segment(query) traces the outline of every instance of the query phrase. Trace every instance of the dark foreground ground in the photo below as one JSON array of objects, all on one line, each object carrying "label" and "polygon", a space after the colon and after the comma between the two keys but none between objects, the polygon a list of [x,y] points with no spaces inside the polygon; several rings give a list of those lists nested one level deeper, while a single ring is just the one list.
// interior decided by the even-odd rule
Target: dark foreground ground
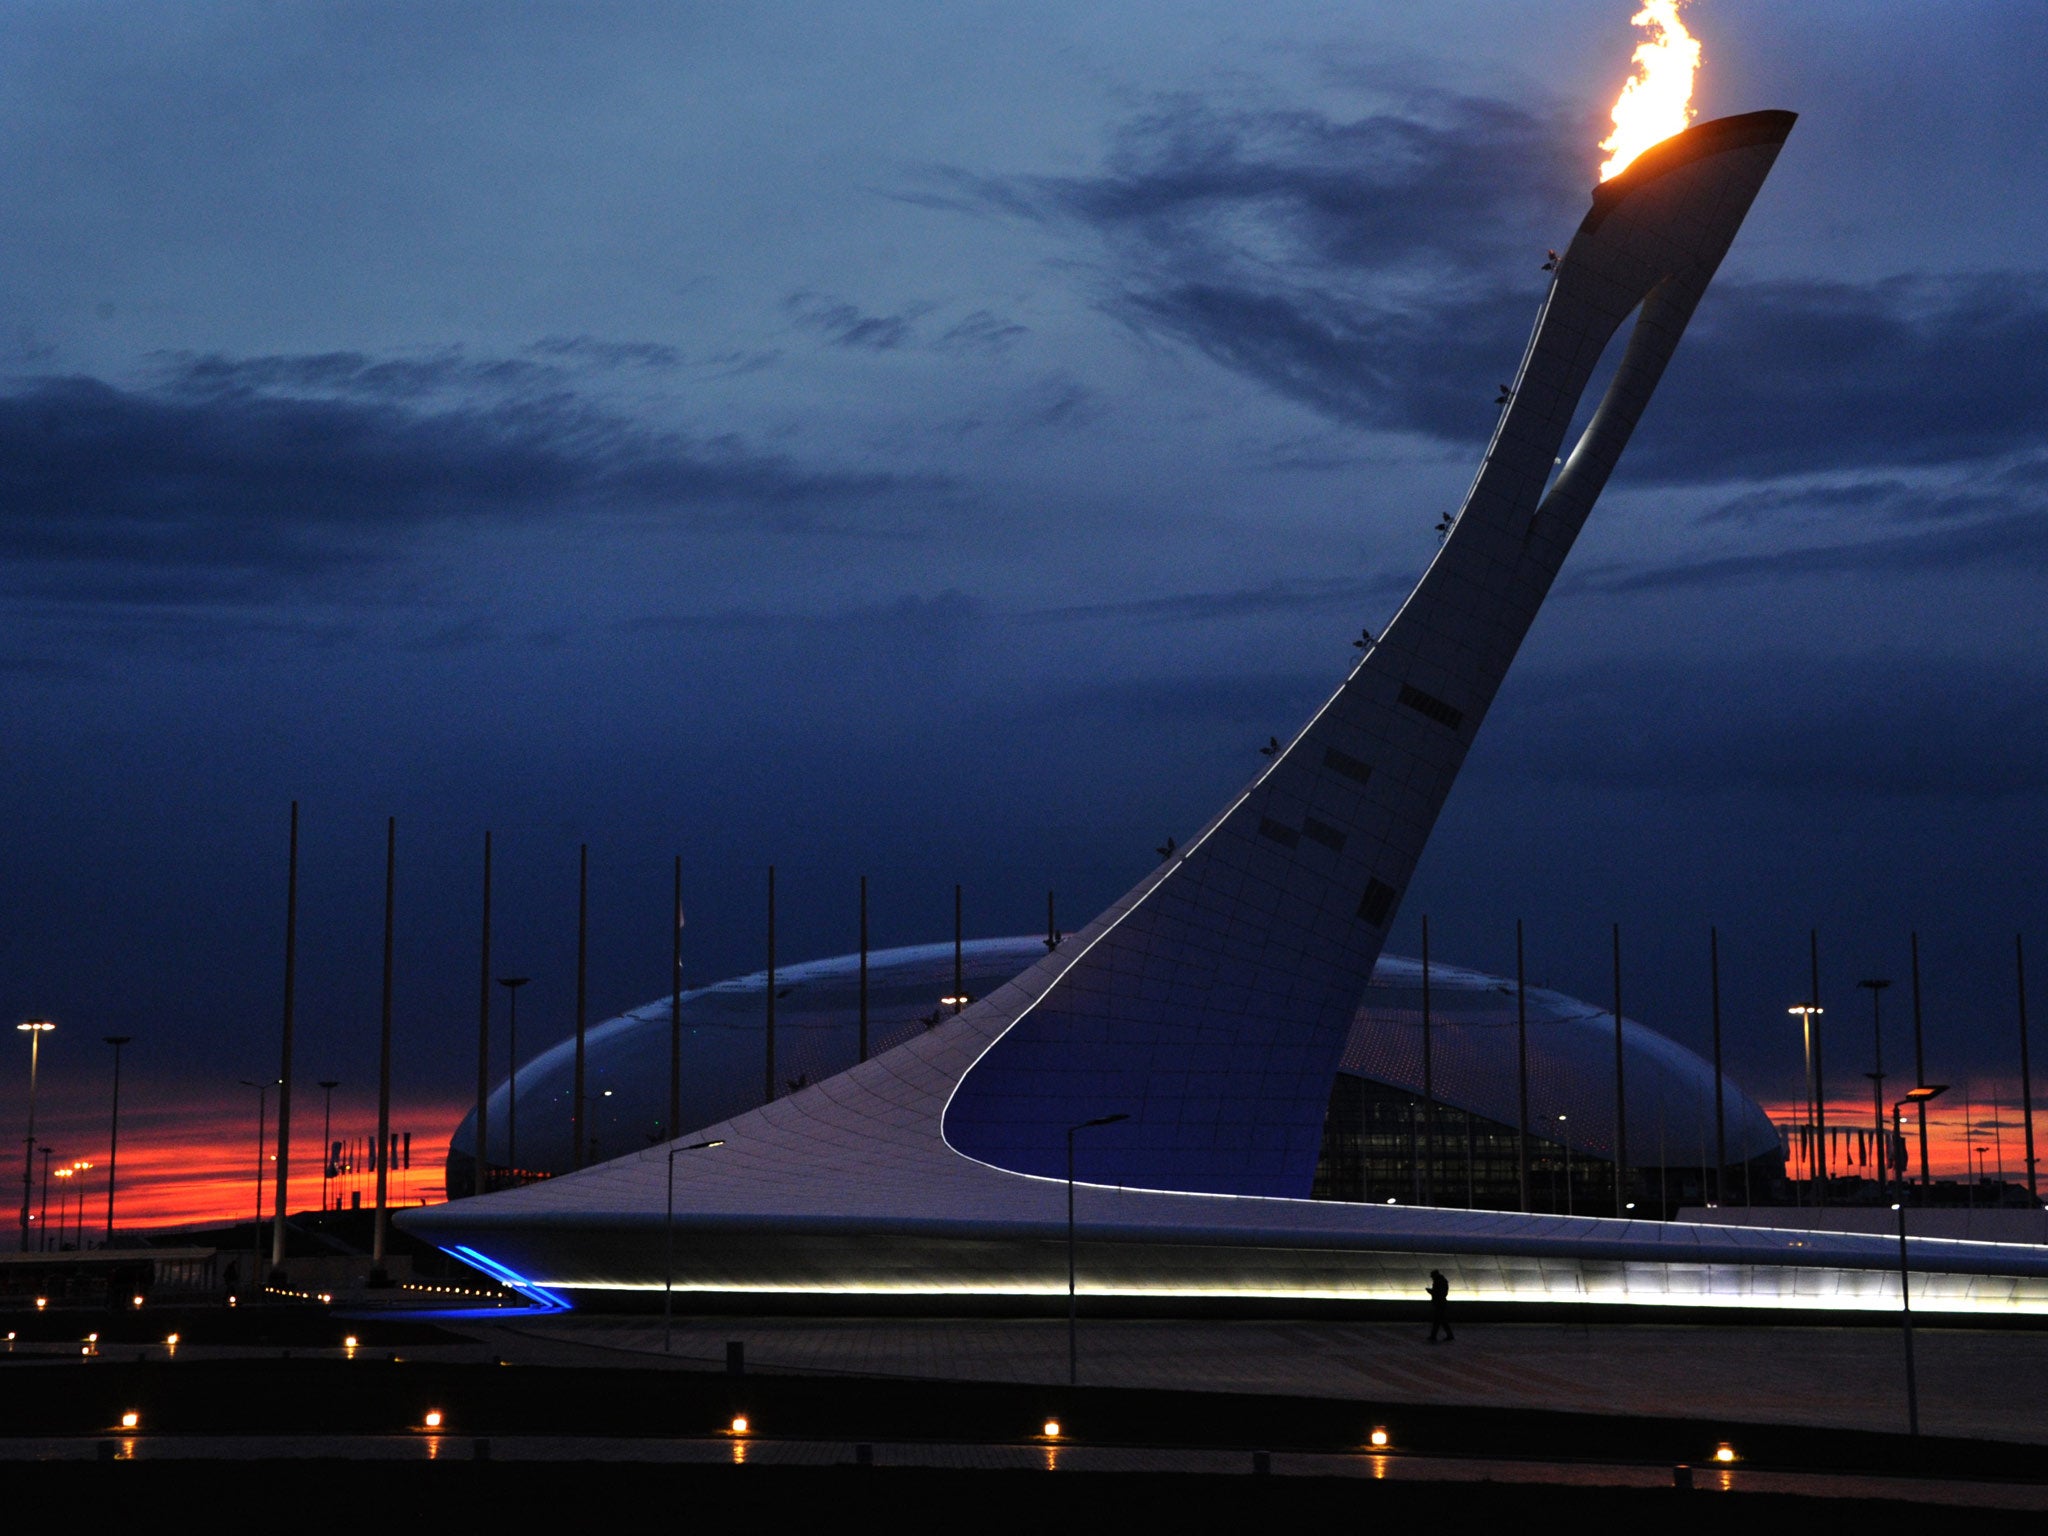
[{"label": "dark foreground ground", "polygon": [[446,1521],[488,1531],[774,1524],[867,1528],[883,1520],[984,1530],[1269,1528],[1275,1520],[1389,1521],[1424,1531],[1580,1527],[1633,1532],[1850,1522],[1856,1530],[1923,1529],[1946,1513],[1991,1530],[2048,1520],[2048,1428],[2038,1411],[2048,1335],[1932,1333],[1924,1340],[1928,1435],[1900,1434],[1894,1339],[1857,1329],[1470,1327],[1455,1348],[1425,1346],[1406,1324],[1099,1321],[1083,1329],[1083,1384],[1065,1387],[1065,1330],[1036,1320],[680,1320],[671,1340],[656,1322],[336,1313],[324,1308],[172,1309],[134,1313],[43,1312],[0,1318],[16,1338],[0,1349],[0,1507],[10,1517],[79,1522],[252,1519],[302,1531]]},{"label": "dark foreground ground", "polygon": [[[1305,1529],[1671,1532],[1792,1529],[1923,1530],[1944,1511],[1896,1501],[1605,1487],[1552,1487],[1494,1483],[1378,1482],[1309,1477],[898,1469],[475,1463],[379,1464],[311,1460],[225,1464],[201,1462],[47,1463],[7,1469],[7,1503],[22,1521],[81,1520],[155,1529],[203,1511],[232,1524],[269,1519],[292,1531],[360,1530],[374,1526],[429,1530],[648,1530],[676,1526],[716,1531],[951,1529],[976,1533],[1123,1529],[1137,1531]],[[2040,1529],[2039,1513],[1972,1509],[1973,1530]]]}]

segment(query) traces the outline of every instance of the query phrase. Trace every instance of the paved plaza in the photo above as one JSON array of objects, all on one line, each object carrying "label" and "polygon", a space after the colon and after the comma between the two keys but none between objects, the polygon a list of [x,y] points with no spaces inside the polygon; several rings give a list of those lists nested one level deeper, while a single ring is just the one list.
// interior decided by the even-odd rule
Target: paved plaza
[{"label": "paved plaza", "polygon": [[[1905,1429],[1902,1345],[1898,1330],[1879,1327],[1634,1326],[1607,1324],[1466,1324],[1452,1344],[1429,1345],[1416,1324],[1251,1321],[1223,1322],[1102,1320],[1080,1326],[1081,1381],[1084,1385],[1266,1393],[1372,1401],[1476,1405],[1897,1431]],[[749,1371],[875,1375],[943,1380],[1057,1384],[1066,1376],[1066,1325],[1058,1320],[817,1320],[737,1318],[677,1319],[671,1360],[690,1369],[723,1368],[727,1341],[743,1341]],[[1931,1435],[2048,1443],[2048,1332],[1916,1329],[1922,1426]],[[663,1364],[661,1321],[567,1316],[474,1327],[479,1343],[515,1362]]]}]

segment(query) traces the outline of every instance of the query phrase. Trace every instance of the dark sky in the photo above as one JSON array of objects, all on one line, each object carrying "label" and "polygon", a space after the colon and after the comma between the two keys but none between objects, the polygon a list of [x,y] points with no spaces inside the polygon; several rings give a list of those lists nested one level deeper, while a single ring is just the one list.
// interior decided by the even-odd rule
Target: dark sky
[{"label": "dark sky", "polygon": [[[275,1063],[287,803],[304,809],[300,1063],[358,1088],[373,1077],[383,817],[400,818],[400,1078],[416,1098],[458,1099],[473,1068],[477,860],[485,826],[499,839],[499,968],[526,972],[533,1044],[568,1027],[579,842],[593,862],[593,1018],[666,989],[668,859],[685,857],[693,979],[757,966],[764,866],[780,866],[786,957],[851,949],[856,875],[872,877],[878,944],[943,937],[957,879],[976,935],[1032,929],[1049,886],[1077,926],[1202,821],[1343,674],[1353,634],[1391,614],[1470,477],[1543,291],[1542,257],[1577,225],[1632,46],[1629,0],[1439,5],[461,5],[11,5],[0,26],[0,665],[0,1006],[56,1018],[49,1092],[100,1095],[106,1031],[166,1103]],[[1488,723],[1404,908],[1393,949],[1411,953],[1424,911],[1444,959],[1505,969],[1524,916],[1534,978],[1603,1000],[1610,921],[1625,923],[1631,1013],[1703,1046],[1706,925],[1721,924],[1732,1066],[1760,1094],[1792,1090],[1808,926],[1817,924],[1847,1095],[1868,1043],[1856,978],[1905,975],[1908,928],[1922,931],[1933,1076],[1989,1082],[2013,1074],[2012,934],[2027,929],[2048,961],[2042,858],[2048,823],[2048,213],[2048,11],[2013,0],[1697,0],[1702,115],[1790,107],[1803,117]],[[18,1106],[25,1053],[9,1048],[0,1088]]]}]

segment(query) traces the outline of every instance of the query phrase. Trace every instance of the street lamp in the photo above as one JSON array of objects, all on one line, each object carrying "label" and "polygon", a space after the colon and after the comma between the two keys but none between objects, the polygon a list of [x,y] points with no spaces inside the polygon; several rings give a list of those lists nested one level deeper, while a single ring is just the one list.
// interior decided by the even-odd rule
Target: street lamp
[{"label": "street lamp", "polygon": [[518,1176],[518,1163],[516,1153],[516,1119],[518,1058],[516,1048],[516,1002],[518,989],[528,984],[531,978],[522,976],[498,978],[498,984],[506,990],[508,1001],[508,1057],[510,1064],[507,1115],[507,1135],[508,1141],[507,1166],[511,1177],[516,1181]]},{"label": "street lamp", "polygon": [[1881,993],[1892,984],[1887,978],[1859,980],[1858,986],[1870,991],[1873,1003],[1873,1032],[1874,1070],[1868,1074],[1873,1083],[1874,1127],[1875,1143],[1880,1153],[1877,1162],[1880,1201],[1884,1196],[1887,1186],[1887,1155],[1889,1151],[1883,1135],[1883,1088],[1884,1076],[1881,1028]]},{"label": "street lamp", "polygon": [[1565,1201],[1568,1215],[1573,1214],[1573,1195],[1571,1175],[1570,1148],[1566,1128],[1568,1117],[1565,1113],[1559,1113],[1556,1118],[1560,1126],[1559,1138],[1564,1154]]},{"label": "street lamp", "polygon": [[[42,1230],[34,1244],[49,1252],[49,1159],[58,1150],[45,1143],[43,1150],[43,1208],[37,1211],[36,1223]],[[1970,1155],[1964,1152],[1963,1163],[1970,1161]],[[64,1221],[58,1222],[60,1228]],[[59,1210],[59,1217],[64,1213]]]},{"label": "street lamp", "polygon": [[[1902,1322],[1908,1403],[1909,1433],[1917,1438],[1919,1432],[1916,1380],[1909,1287],[1909,1266],[1903,1180],[1901,1180],[1900,1200],[1892,1207],[1898,1214],[1899,1259],[1901,1284]],[[1916,1086],[1893,1106],[1894,1136],[1902,1138],[1902,1109],[1908,1102],[1922,1105],[1946,1091],[1946,1084]]]},{"label": "street lamp", "polygon": [[1128,1120],[1129,1114],[1117,1113],[1092,1119],[1069,1127],[1066,1131],[1067,1235],[1069,1366],[1069,1386],[1077,1385],[1077,1310],[1074,1137],[1077,1130],[1110,1125]]},{"label": "street lamp", "polygon": [[672,1306],[674,1263],[673,1235],[675,1160],[678,1153],[715,1148],[725,1144],[723,1139],[714,1139],[703,1142],[671,1147],[667,1155],[667,1185],[665,1219],[665,1239],[666,1251],[664,1297],[664,1354],[672,1353]]},{"label": "street lamp", "polygon": [[76,1160],[70,1166],[70,1171],[77,1180],[76,1189],[76,1232],[74,1250],[82,1253],[84,1249],[83,1234],[84,1174],[96,1166],[88,1160]]},{"label": "street lamp", "polygon": [[17,1024],[17,1030],[29,1034],[31,1053],[28,1104],[28,1123],[25,1144],[22,1202],[20,1214],[20,1251],[26,1253],[30,1246],[31,1207],[33,1191],[33,1167],[35,1147],[35,1115],[39,1043],[42,1035],[56,1028],[50,1020],[32,1019]]},{"label": "street lamp", "polygon": [[[1826,1144],[1823,1102],[1815,1078],[1815,1021],[1825,1010],[1815,1003],[1788,1007],[1788,1014],[1801,1017],[1805,1056],[1808,1122],[1817,1143],[1809,1148],[1808,1163],[1809,1179],[1813,1176],[1815,1155],[1819,1157],[1822,1172],[1816,1190],[1817,1202],[1824,1207],[1826,1184]],[[1799,1191],[1795,1180],[1795,1197]]]},{"label": "street lamp", "polygon": [[114,1048],[114,1062],[109,1161],[107,1171],[107,1206],[105,1246],[111,1248],[114,1232],[115,1210],[115,1182],[117,1159],[120,1092],[121,1049],[134,1037],[123,1035],[103,1036],[103,1042]]},{"label": "street lamp", "polygon": [[252,1232],[252,1260],[251,1285],[259,1285],[262,1271],[262,1217],[267,1125],[267,1094],[269,1083],[250,1080],[238,1080],[240,1086],[257,1089],[259,1094],[259,1110],[255,1197],[255,1217]]},{"label": "street lamp", "polygon": [[61,1239],[63,1230],[67,1223],[67,1205],[70,1187],[70,1181],[75,1175],[75,1168],[69,1165],[55,1170],[55,1177],[61,1181],[58,1187],[58,1239],[54,1251],[61,1252],[63,1247]]},{"label": "street lamp", "polygon": [[329,1187],[335,1171],[331,1133],[331,1114],[332,1092],[339,1084],[339,1080],[320,1080],[318,1084],[324,1091],[323,1148],[322,1155],[323,1159],[322,1212],[329,1211]]}]

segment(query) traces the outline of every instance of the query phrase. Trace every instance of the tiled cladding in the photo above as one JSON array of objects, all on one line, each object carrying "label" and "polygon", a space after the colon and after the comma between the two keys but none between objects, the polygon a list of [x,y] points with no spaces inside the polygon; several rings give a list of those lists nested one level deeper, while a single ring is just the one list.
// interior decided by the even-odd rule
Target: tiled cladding
[{"label": "tiled cladding", "polygon": [[[1308,1191],[1329,1082],[1386,930],[1486,708],[1774,158],[1788,118],[1775,135],[1700,139],[1725,146],[1641,177],[1574,238],[1561,261],[1492,443],[1451,531],[1416,590],[1333,696],[1209,828],[1156,870],[974,1064],[946,1108],[945,1135],[956,1150],[1007,1169],[1050,1176],[1063,1170],[1068,1128],[1108,1114],[1128,1119],[1091,1133],[1124,1183],[1174,1189],[1298,1195]],[[1166,1085],[1198,1050],[1245,1106],[1234,1119],[1182,1114]],[[1607,344],[1634,315],[1622,360],[1588,427],[1550,483],[1574,411]],[[1213,967],[1214,985],[1198,990],[1173,983]],[[1267,1129],[1257,1145],[1229,1131],[1240,1121]]]}]

